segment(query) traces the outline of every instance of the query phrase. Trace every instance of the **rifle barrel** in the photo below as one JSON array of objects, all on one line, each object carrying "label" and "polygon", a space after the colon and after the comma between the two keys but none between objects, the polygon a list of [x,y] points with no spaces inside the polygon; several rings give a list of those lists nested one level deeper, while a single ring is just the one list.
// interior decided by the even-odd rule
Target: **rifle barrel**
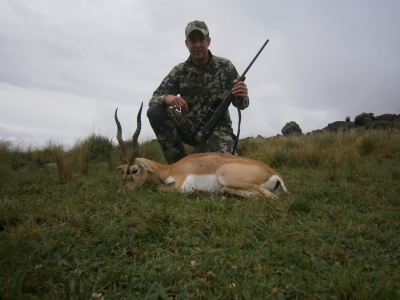
[{"label": "rifle barrel", "polygon": [[240,78],[245,77],[246,74],[251,67],[252,65],[258,57],[265,47],[269,41],[269,39],[266,40],[266,41],[258,52],[249,65],[245,70],[241,76]]}]

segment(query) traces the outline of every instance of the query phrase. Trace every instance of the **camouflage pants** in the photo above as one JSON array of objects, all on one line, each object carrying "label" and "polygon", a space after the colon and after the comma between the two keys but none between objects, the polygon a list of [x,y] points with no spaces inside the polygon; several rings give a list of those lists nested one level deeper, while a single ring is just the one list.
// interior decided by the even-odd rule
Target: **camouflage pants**
[{"label": "camouflage pants", "polygon": [[[185,151],[183,143],[193,146],[197,146],[199,144],[201,133],[199,132],[196,136],[192,137],[191,134],[196,125],[196,124],[184,116],[179,112],[169,107],[167,108],[156,103],[149,108],[147,114],[150,123],[155,133],[160,146],[166,159],[169,164],[176,162],[187,155]],[[218,152],[231,153],[235,143],[235,136],[230,129],[222,130],[215,130],[210,136],[207,142],[207,147],[210,152]]]}]

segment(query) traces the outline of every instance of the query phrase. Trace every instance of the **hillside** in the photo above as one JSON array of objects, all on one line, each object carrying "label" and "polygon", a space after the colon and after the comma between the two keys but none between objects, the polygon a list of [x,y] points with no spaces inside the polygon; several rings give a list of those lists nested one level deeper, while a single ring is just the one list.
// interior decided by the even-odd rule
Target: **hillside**
[{"label": "hillside", "polygon": [[[278,193],[278,199],[255,198],[251,199],[200,193],[185,194],[160,192],[153,186],[147,185],[136,191],[117,192],[122,180],[115,168],[119,165],[118,150],[109,138],[93,135],[85,138],[69,150],[50,142],[42,149],[30,149],[23,151],[8,143],[0,143],[0,299],[283,299],[399,299],[400,281],[400,134],[381,130],[358,132],[350,130],[343,133],[327,132],[306,136],[283,136],[271,139],[249,138],[239,141],[239,154],[266,163],[282,174],[290,194]],[[140,156],[163,162],[162,154],[156,143],[149,141],[140,145]],[[56,169],[46,164],[56,162]]]}]

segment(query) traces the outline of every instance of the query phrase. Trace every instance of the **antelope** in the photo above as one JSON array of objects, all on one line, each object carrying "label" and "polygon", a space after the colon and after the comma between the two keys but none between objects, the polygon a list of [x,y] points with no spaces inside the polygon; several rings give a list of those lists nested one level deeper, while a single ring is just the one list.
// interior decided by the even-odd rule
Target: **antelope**
[{"label": "antelope", "polygon": [[133,150],[128,160],[126,154],[126,145],[122,137],[122,128],[117,116],[118,107],[115,111],[115,120],[117,127],[117,138],[120,149],[120,157],[122,164],[118,169],[122,171],[124,183],[121,189],[126,188],[132,190],[141,186],[146,182],[150,182],[158,185],[159,190],[168,192],[177,190],[178,192],[188,193],[196,191],[227,193],[243,197],[249,197],[261,195],[268,197],[276,197],[274,192],[281,186],[285,193],[288,193],[281,175],[267,165],[258,161],[252,159],[224,153],[211,152],[191,154],[170,165],[166,165],[144,158],[138,158],[138,139],[141,128],[141,115],[143,102],[137,116],[137,127],[132,138]]}]

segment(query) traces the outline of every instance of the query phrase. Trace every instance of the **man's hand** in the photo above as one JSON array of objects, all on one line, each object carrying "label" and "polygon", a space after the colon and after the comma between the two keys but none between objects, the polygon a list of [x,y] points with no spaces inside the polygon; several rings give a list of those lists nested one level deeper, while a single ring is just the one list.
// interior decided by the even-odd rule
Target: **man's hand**
[{"label": "man's hand", "polygon": [[240,99],[242,99],[248,95],[248,91],[247,86],[243,81],[238,82],[237,80],[234,80],[234,86],[232,90],[232,94],[236,97]]},{"label": "man's hand", "polygon": [[187,111],[188,109],[188,107],[186,101],[182,98],[178,96],[172,95],[165,95],[164,100],[167,105],[177,110],[183,111]]}]

